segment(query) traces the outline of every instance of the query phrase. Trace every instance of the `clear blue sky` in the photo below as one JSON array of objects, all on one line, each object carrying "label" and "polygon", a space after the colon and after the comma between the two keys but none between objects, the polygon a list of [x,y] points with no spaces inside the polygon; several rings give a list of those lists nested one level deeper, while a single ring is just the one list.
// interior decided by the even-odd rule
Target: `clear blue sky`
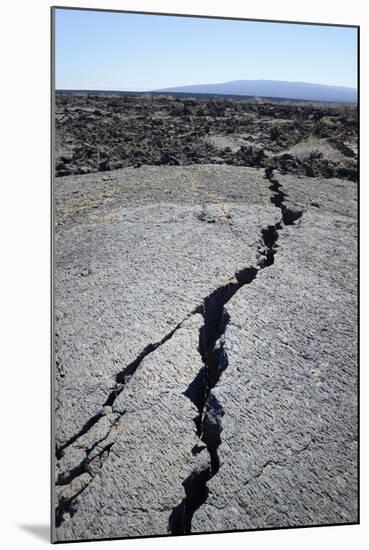
[{"label": "clear blue sky", "polygon": [[357,87],[357,29],[351,28],[192,18],[56,9],[56,88],[78,89],[147,90],[182,85],[225,82],[246,79],[257,79],[297,81]]}]

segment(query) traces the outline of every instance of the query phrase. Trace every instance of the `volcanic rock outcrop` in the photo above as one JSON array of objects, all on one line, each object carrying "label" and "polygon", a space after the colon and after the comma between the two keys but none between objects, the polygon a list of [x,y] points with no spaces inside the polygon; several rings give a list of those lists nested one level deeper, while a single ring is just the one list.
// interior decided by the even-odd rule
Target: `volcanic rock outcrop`
[{"label": "volcanic rock outcrop", "polygon": [[[278,165],[270,155],[254,165],[225,163],[142,165],[63,176],[55,179],[55,421],[55,541],[65,541],[341,523],[357,522],[357,292],[357,185],[353,178],[316,176]],[[184,101],[171,103],[180,109],[179,117],[190,116],[191,108]],[[225,154],[244,154],[244,150],[225,146]],[[128,98],[120,104],[125,111]]]}]

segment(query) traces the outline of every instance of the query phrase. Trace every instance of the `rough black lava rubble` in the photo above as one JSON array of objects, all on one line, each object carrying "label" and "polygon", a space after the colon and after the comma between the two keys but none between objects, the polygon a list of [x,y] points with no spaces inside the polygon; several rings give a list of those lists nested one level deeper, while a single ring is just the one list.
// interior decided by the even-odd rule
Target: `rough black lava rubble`
[{"label": "rough black lava rubble", "polygon": [[[56,175],[61,176],[111,170],[128,166],[155,165],[224,164],[239,166],[262,167],[270,166],[281,171],[309,176],[337,177],[357,180],[356,160],[357,124],[356,107],[347,105],[297,104],[290,102],[255,102],[231,99],[198,99],[161,96],[103,96],[88,94],[71,94],[59,92],[56,96],[56,134],[57,138]],[[302,156],[290,151],[291,146],[310,140],[307,146],[307,154]],[[237,138],[237,149],[232,146],[232,138]],[[223,137],[225,141],[219,144],[216,140]]]}]

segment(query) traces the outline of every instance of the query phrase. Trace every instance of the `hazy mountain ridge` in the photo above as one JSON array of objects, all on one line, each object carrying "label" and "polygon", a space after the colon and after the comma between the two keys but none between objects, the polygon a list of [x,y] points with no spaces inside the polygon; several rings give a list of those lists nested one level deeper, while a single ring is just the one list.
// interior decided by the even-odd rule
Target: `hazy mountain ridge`
[{"label": "hazy mountain ridge", "polygon": [[229,82],[213,84],[208,84],[190,85],[166,88],[154,91],[161,92],[194,93],[235,95],[244,96],[255,96],[305,100],[312,101],[325,101],[357,103],[357,91],[355,88],[298,82],[279,81],[269,80],[238,80]]}]

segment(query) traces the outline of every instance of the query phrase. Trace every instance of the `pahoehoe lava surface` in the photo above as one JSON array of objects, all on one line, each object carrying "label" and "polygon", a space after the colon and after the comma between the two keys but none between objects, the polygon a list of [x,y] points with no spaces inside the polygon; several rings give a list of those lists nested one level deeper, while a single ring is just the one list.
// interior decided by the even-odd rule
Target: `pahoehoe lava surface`
[{"label": "pahoehoe lava surface", "polygon": [[356,314],[357,222],[356,110],[352,107],[183,98],[57,94],[56,125],[57,157],[54,187],[56,214],[55,243],[55,437],[56,451],[54,540],[61,541],[357,522]]},{"label": "pahoehoe lava surface", "polygon": [[[288,208],[283,202],[286,195],[281,189],[281,185],[273,176],[273,170],[268,168],[264,173],[271,183],[269,187],[274,193],[271,197],[271,202],[281,209],[282,219],[276,224],[262,228],[257,261],[256,266],[247,267],[235,274],[233,281],[217,289],[204,300],[201,310],[205,324],[200,329],[199,349],[204,365],[203,377],[200,372],[189,387],[186,394],[197,406],[200,415],[194,419],[199,439],[205,444],[210,458],[209,466],[204,470],[193,472],[183,483],[186,495],[182,502],[174,509],[169,519],[169,530],[174,534],[181,534],[190,533],[192,518],[197,509],[205,502],[208,495],[207,482],[215,476],[219,469],[219,461],[218,448],[221,443],[221,419],[224,414],[224,409],[212,391],[218,382],[221,375],[228,365],[228,359],[225,351],[223,338],[229,318],[225,310],[226,303],[245,285],[251,284],[257,276],[259,270],[273,265],[277,247],[278,233],[282,228],[282,224],[290,225],[302,216],[302,210]],[[196,397],[194,400],[194,388]]]}]

